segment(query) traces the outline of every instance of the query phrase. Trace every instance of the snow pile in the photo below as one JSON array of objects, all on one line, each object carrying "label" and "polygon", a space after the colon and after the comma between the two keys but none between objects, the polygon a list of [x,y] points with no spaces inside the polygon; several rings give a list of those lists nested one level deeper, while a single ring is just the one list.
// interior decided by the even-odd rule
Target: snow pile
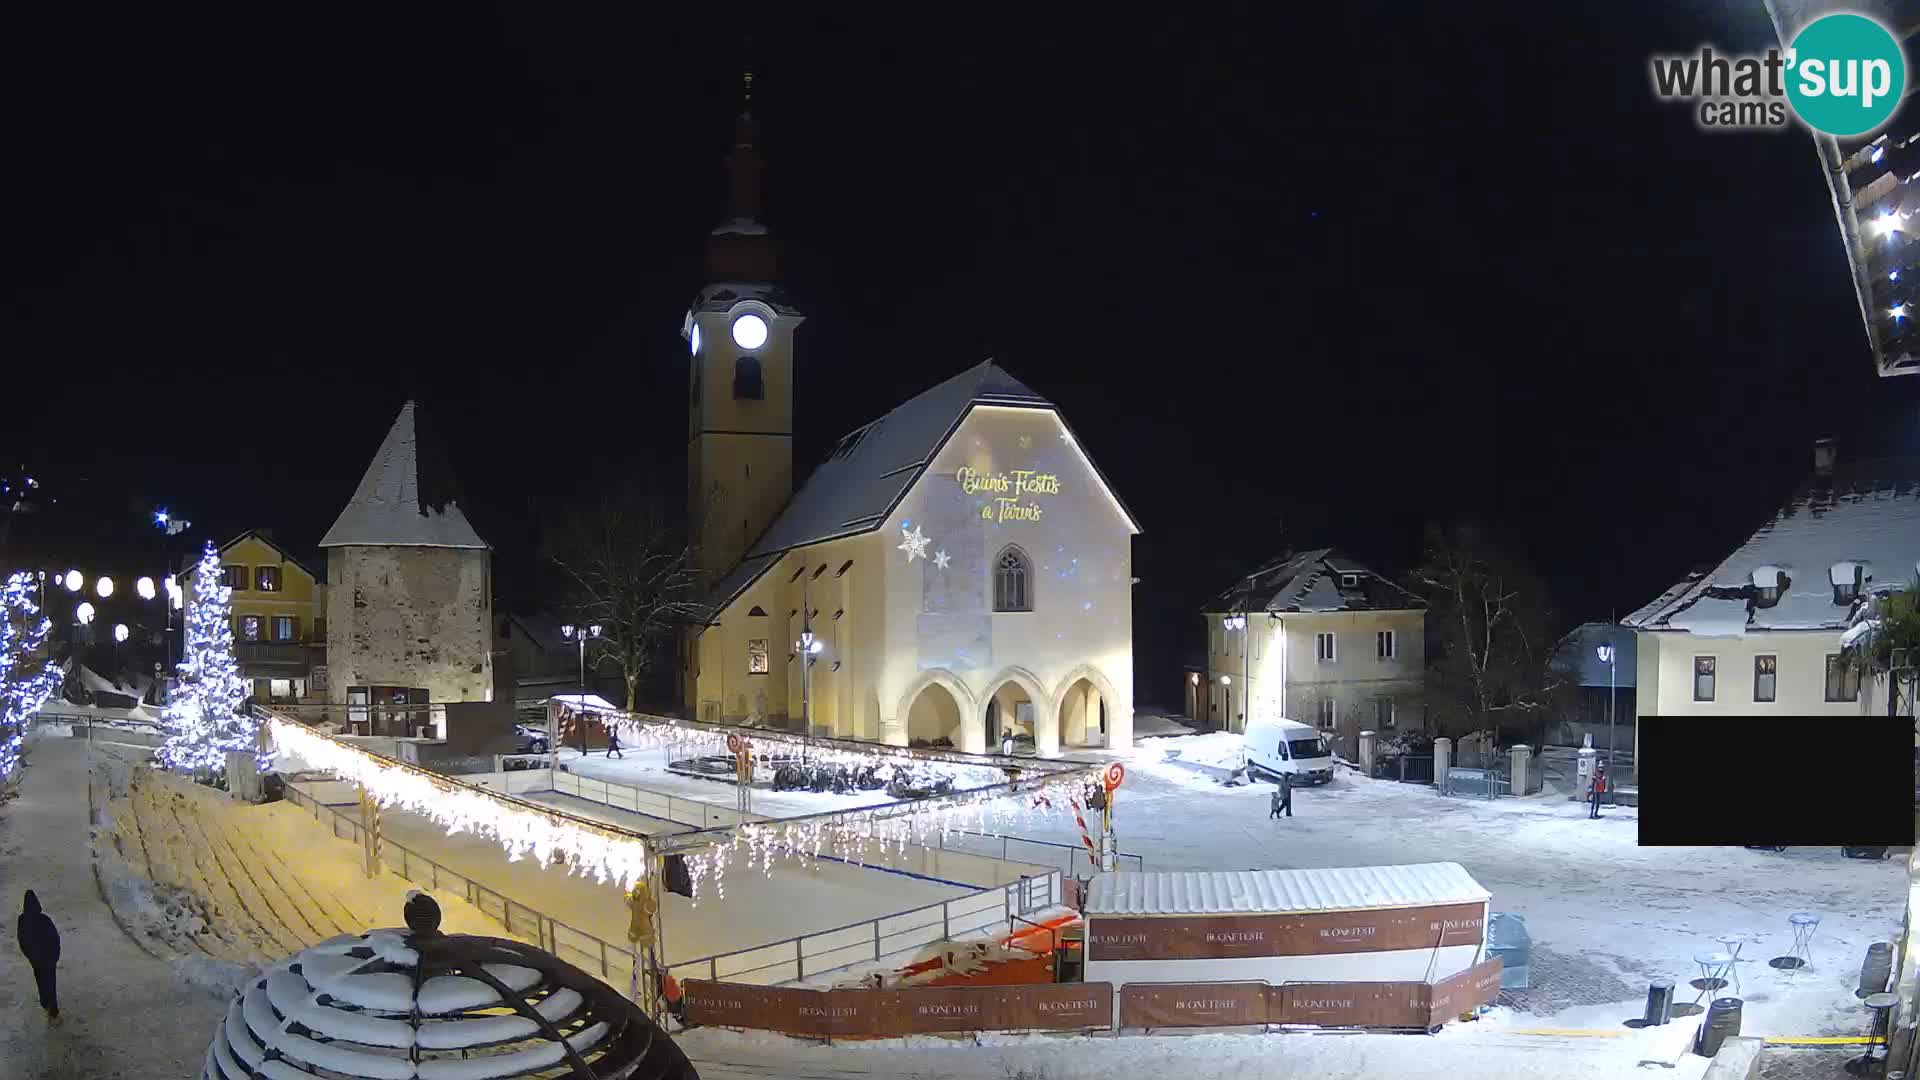
[{"label": "snow pile", "polygon": [[170,959],[169,965],[179,979],[188,985],[221,999],[231,998],[259,974],[260,969],[252,965],[218,960],[202,955],[184,955]]}]

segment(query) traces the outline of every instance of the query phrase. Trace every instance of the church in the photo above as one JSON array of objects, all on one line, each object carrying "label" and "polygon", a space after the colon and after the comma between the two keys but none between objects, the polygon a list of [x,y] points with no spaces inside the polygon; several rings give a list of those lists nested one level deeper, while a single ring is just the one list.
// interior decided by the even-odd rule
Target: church
[{"label": "church", "polygon": [[991,361],[954,375],[840,439],[796,488],[793,455],[795,333],[804,318],[779,285],[773,239],[761,220],[755,121],[740,114],[729,160],[730,216],[708,236],[708,279],[685,319],[683,334],[691,354],[689,476],[690,533],[709,589],[702,622],[687,635],[680,658],[686,704],[693,718],[887,743],[997,753],[1007,738],[1045,758],[1085,747],[1129,748],[1133,728],[1132,539],[1141,530],[1053,404]]}]

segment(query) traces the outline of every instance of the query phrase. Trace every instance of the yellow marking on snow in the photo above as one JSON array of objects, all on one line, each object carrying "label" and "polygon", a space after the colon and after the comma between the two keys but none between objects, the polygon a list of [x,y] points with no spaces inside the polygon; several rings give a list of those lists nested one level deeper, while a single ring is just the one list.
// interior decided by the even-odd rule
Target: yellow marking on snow
[{"label": "yellow marking on snow", "polygon": [[1841,1036],[1823,1037],[1801,1036],[1783,1036],[1779,1037],[1765,1037],[1766,1045],[1805,1045],[1809,1046],[1878,1044],[1881,1040],[1868,1036]]}]

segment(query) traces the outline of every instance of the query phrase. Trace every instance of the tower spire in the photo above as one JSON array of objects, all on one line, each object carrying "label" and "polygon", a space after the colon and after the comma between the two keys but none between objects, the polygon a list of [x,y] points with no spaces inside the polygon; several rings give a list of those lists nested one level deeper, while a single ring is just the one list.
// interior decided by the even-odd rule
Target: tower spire
[{"label": "tower spire", "polygon": [[775,275],[774,255],[770,236],[760,219],[763,211],[761,184],[762,161],[758,146],[758,126],[752,110],[755,73],[750,59],[751,45],[748,41],[742,65],[740,107],[735,119],[733,140],[726,161],[728,180],[728,200],[725,220],[710,234],[708,248],[710,280],[771,281]]}]

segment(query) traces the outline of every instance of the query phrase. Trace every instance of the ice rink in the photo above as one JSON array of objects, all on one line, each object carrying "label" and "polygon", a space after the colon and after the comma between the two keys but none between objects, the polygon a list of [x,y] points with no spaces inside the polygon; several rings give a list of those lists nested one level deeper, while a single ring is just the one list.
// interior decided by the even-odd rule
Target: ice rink
[{"label": "ice rink", "polygon": [[[849,925],[978,893],[982,886],[824,860],[805,865],[791,860],[776,863],[770,875],[735,862],[725,877],[724,897],[708,881],[698,902],[671,893],[662,897],[663,951],[670,965]],[[412,812],[389,810],[382,813],[382,837],[578,930],[611,943],[625,943],[629,914],[620,888],[526,860],[510,861],[493,840],[470,834],[448,835],[442,827]],[[540,793],[525,798],[650,835],[684,831],[686,827],[563,795]],[[353,785],[339,781],[301,781],[294,786],[312,798],[358,818],[358,792]],[[773,961],[771,952],[746,961],[755,967]],[[940,920],[938,908],[921,919]],[[790,960],[791,947],[778,955]]]}]

